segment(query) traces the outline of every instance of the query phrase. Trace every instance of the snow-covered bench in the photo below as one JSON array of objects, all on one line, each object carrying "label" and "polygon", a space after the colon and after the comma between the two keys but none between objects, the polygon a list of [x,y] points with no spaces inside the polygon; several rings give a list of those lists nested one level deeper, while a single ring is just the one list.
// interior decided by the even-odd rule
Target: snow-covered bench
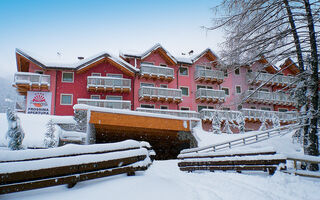
[{"label": "snow-covered bench", "polygon": [[68,184],[68,187],[72,187],[78,182],[103,177],[126,173],[128,175],[134,175],[136,171],[146,170],[152,163],[152,158],[154,154],[149,144],[145,142],[139,142],[131,140],[127,140],[119,143],[88,145],[68,145],[52,149],[25,150],[17,151],[9,151],[4,154],[0,155],[0,194],[16,192],[64,184]]},{"label": "snow-covered bench", "polygon": [[[222,152],[216,153],[197,153],[181,154],[177,157],[182,160],[178,164],[181,171],[186,171],[190,172],[200,170],[215,171],[217,170],[228,171],[230,170],[239,172],[244,171],[267,171],[272,175],[281,163],[286,164],[286,157],[282,155],[276,154],[275,150],[269,149],[265,150],[254,150],[239,152],[234,151],[229,153]],[[285,169],[285,166],[281,168]]]}]

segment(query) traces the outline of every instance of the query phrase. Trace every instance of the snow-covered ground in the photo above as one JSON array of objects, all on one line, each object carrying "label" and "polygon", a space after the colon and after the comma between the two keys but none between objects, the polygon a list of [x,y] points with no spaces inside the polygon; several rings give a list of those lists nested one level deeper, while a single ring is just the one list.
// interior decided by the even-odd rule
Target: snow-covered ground
[{"label": "snow-covered ground", "polygon": [[[22,145],[26,147],[44,147],[44,138],[47,127],[47,123],[48,123],[50,119],[52,119],[54,123],[75,123],[75,122],[72,116],[63,116],[41,115],[17,113],[18,117],[20,118],[21,126],[25,134],[25,137],[23,141]],[[8,130],[8,123],[7,118],[5,113],[0,113],[0,146],[7,146],[8,142],[6,138],[6,134]]]},{"label": "snow-covered ground", "polygon": [[[273,176],[269,176],[268,173],[261,172],[253,173],[246,172],[241,174],[230,172],[201,172],[193,173],[181,172],[177,166],[178,160],[169,160],[167,161],[155,161],[147,171],[143,172],[139,172],[136,176],[130,177],[124,175],[120,175],[82,182],[77,184],[74,188],[68,189],[65,185],[9,194],[0,196],[0,199],[24,199],[29,200],[46,199],[50,200],[57,199],[73,200],[88,199],[110,199],[114,200],[119,199],[151,199],[155,200],[160,199],[165,199],[169,200],[174,199],[194,200],[237,199],[279,200],[283,199],[293,200],[297,199],[320,200],[320,180],[312,178],[301,177],[277,172]],[[247,151],[264,148],[273,148],[278,152],[284,154],[303,155],[301,145],[292,142],[292,132],[282,136],[278,136],[264,141],[246,146],[238,147],[232,150]],[[251,132],[244,134],[236,134],[232,135],[228,134],[215,135],[211,133],[202,131],[198,128],[195,134],[201,146],[222,142],[253,134],[257,132]],[[26,139],[29,132],[41,135],[43,131],[37,130],[38,122],[37,126],[27,125],[23,128],[26,132]],[[6,130],[3,130],[3,115],[6,121],[5,115],[0,114],[0,135],[1,141]],[[0,153],[5,152],[5,148],[0,148]],[[23,121],[25,116],[19,115]],[[31,137],[27,142],[39,142],[37,141],[30,141]]]}]

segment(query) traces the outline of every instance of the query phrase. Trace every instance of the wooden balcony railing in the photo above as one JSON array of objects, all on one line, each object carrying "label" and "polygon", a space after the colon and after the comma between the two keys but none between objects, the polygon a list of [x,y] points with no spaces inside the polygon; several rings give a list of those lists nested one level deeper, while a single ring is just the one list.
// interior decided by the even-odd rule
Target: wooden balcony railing
[{"label": "wooden balcony railing", "polygon": [[135,110],[137,111],[153,113],[164,114],[171,115],[179,117],[192,118],[200,118],[200,114],[197,112],[193,111],[177,110],[159,109],[145,108],[139,107]]},{"label": "wooden balcony railing", "polygon": [[223,90],[217,90],[202,88],[198,88],[196,92],[196,100],[198,100],[202,102],[213,103],[217,103],[226,101],[225,100],[225,91]]},{"label": "wooden balcony railing", "polygon": [[224,73],[221,71],[215,70],[199,69],[200,68],[196,69],[194,77],[195,77],[195,80],[202,81],[210,82],[212,83],[216,82],[220,84],[221,83],[223,82],[224,78]]},{"label": "wooden balcony railing", "polygon": [[[281,92],[271,92],[257,91],[248,98],[247,98],[246,102],[249,103],[260,103],[265,104],[284,105],[291,106],[295,105],[295,102],[293,98],[286,94]],[[253,91],[246,91],[245,94],[246,97],[250,95]]]},{"label": "wooden balcony railing", "polygon": [[153,101],[171,102],[180,103],[182,100],[182,90],[180,89],[165,88],[155,87],[141,87],[139,90],[139,96],[140,100]]},{"label": "wooden balcony railing", "polygon": [[284,87],[290,85],[291,87],[295,87],[297,83],[297,79],[296,77],[280,75],[277,75],[274,77],[269,81],[268,80],[275,74],[262,73],[256,72],[252,72],[247,74],[247,81],[251,84],[262,84],[268,81],[269,82],[264,85],[269,86],[279,86]]},{"label": "wooden balcony railing", "polygon": [[121,109],[131,109],[131,101],[117,100],[111,100],[93,99],[88,99],[80,98],[78,99],[77,100],[78,104],[84,104],[92,106],[108,108]]},{"label": "wooden balcony railing", "polygon": [[35,73],[25,72],[16,72],[14,76],[14,81],[13,86],[17,88],[19,93],[24,94],[28,91],[33,90],[49,90],[50,88],[50,75],[39,74]]},{"label": "wooden balcony railing", "polygon": [[157,79],[171,81],[174,79],[174,69],[172,68],[159,66],[142,64],[140,68],[140,73],[142,77],[147,78]]},{"label": "wooden balcony railing", "polygon": [[122,78],[108,77],[92,76],[88,76],[87,79],[87,88],[89,91],[93,91],[106,92],[106,91],[113,92],[130,92],[131,90],[131,80],[129,79]]},{"label": "wooden balcony railing", "polygon": [[266,120],[271,122],[277,117],[279,118],[280,122],[284,124],[297,122],[299,114],[298,112],[287,112],[269,111],[253,109],[246,109],[244,108],[239,111],[216,110],[212,109],[204,109],[200,111],[200,115],[202,120],[209,121],[211,121],[213,116],[216,115],[220,119],[232,121],[238,121],[241,114],[246,121],[255,122]]}]

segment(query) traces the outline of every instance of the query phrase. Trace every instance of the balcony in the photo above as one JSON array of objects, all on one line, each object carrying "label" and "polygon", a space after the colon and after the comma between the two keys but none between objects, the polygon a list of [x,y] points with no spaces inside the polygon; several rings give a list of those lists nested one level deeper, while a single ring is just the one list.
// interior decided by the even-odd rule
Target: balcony
[{"label": "balcony", "polygon": [[269,82],[264,85],[269,86],[276,86],[285,87],[290,85],[290,87],[295,87],[298,79],[296,77],[280,75],[277,75],[274,77],[269,81],[268,80],[275,74],[262,73],[256,72],[252,72],[248,74],[247,75],[247,80],[249,83],[250,84],[256,84],[258,85],[263,84],[268,81]]},{"label": "balcony", "polygon": [[170,102],[179,103],[182,101],[182,91],[179,89],[164,88],[156,87],[141,87],[139,90],[139,100],[152,101],[156,101],[167,102],[172,103]]},{"label": "balcony", "polygon": [[241,111],[246,120],[250,122],[255,122],[259,121],[260,122],[264,120],[264,119],[271,122],[273,121],[275,117],[278,117],[281,123],[291,123],[296,122],[299,114],[296,112],[284,112],[270,111],[251,109],[242,109]]},{"label": "balcony", "polygon": [[136,110],[136,111],[152,113],[163,114],[171,115],[179,117],[190,118],[200,118],[200,114],[198,112],[192,111],[178,110],[174,110],[160,109],[144,108],[138,107]]},{"label": "balcony", "polygon": [[127,93],[131,91],[131,80],[129,79],[122,78],[108,77],[92,76],[88,76],[87,79],[87,87],[88,91],[99,92],[127,92]]},{"label": "balcony", "polygon": [[196,81],[201,81],[213,83],[217,82],[219,84],[223,82],[224,78],[224,73],[222,71],[214,70],[209,70],[197,68],[195,72],[195,73],[194,77]]},{"label": "balcony", "polygon": [[241,116],[244,119],[248,122],[260,122],[264,120],[271,122],[276,118],[274,117],[278,117],[281,123],[284,124],[294,123],[296,122],[299,115],[297,112],[284,112],[270,111],[251,109],[243,109],[239,111],[214,110],[212,109],[204,109],[200,111],[200,118],[205,121],[212,121],[213,116],[217,116],[218,118],[219,119],[223,121],[227,120],[231,122],[237,122],[237,120],[241,120]]},{"label": "balcony", "polygon": [[77,99],[77,101],[78,104],[83,104],[93,106],[106,108],[121,109],[131,109],[131,101],[115,100],[111,100],[93,99],[87,99],[81,98]]},{"label": "balcony", "polygon": [[239,111],[222,110],[208,109],[202,109],[200,112],[200,118],[206,122],[207,121],[212,121],[212,119],[215,115],[216,116],[223,121],[227,120],[230,121],[235,121],[235,123],[237,119],[241,119],[238,117],[242,115],[243,114]]},{"label": "balcony", "polygon": [[225,91],[223,90],[215,90],[211,89],[199,88],[196,92],[196,100],[199,100],[200,102],[215,103],[220,103],[225,101]]},{"label": "balcony", "polygon": [[14,81],[13,86],[16,87],[19,93],[25,95],[27,91],[34,90],[49,90],[50,86],[50,75],[46,75],[34,73],[26,72],[16,72],[14,76]]},{"label": "balcony", "polygon": [[[269,104],[278,105],[293,106],[295,105],[295,101],[288,95],[284,93],[278,92],[271,92],[257,91],[246,100],[247,103],[254,103]],[[246,97],[250,95],[253,91],[246,91],[245,94]]]},{"label": "balcony", "polygon": [[174,70],[173,68],[165,67],[150,65],[142,64],[140,68],[140,72],[141,76],[147,79],[157,79],[161,80],[172,81],[174,78]]}]

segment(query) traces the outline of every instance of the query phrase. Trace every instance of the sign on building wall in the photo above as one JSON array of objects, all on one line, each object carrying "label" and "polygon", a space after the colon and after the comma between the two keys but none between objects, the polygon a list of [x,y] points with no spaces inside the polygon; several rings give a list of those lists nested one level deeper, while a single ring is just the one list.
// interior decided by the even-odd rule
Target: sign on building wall
[{"label": "sign on building wall", "polygon": [[26,113],[29,114],[50,114],[51,112],[51,101],[52,93],[50,92],[44,92],[28,91],[27,96],[27,108]]}]

